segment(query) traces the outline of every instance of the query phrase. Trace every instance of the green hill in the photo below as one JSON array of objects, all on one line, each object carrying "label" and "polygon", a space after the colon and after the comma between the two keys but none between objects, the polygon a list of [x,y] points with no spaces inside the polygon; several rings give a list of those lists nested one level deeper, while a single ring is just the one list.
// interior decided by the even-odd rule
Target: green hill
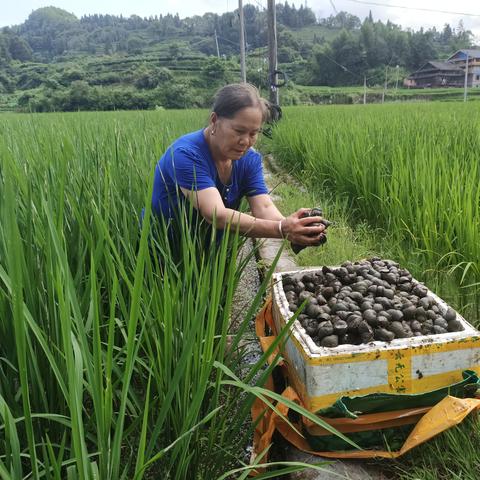
[{"label": "green hill", "polygon": [[[238,11],[183,18],[170,14],[144,18],[138,16],[90,15],[79,18],[57,7],[44,7],[32,12],[23,24],[0,30],[0,110],[31,110],[35,111],[152,108],[182,108],[186,106],[208,107],[213,92],[220,84],[239,80],[239,28]],[[471,46],[469,32],[452,30],[447,25],[441,33],[435,30],[403,31],[394,24],[377,22],[370,17],[363,20],[344,12],[326,19],[317,19],[309,8],[277,3],[278,54],[279,68],[287,74],[290,88],[283,95],[285,101],[294,103],[305,97],[305,92],[295,88],[294,84],[332,87],[361,85],[366,75],[370,86],[383,84],[385,67],[389,65],[399,65],[401,74],[406,75],[429,59],[438,58],[455,49]],[[247,4],[244,9],[247,50],[247,80],[260,88],[268,89],[267,44],[267,22],[265,10]]]}]

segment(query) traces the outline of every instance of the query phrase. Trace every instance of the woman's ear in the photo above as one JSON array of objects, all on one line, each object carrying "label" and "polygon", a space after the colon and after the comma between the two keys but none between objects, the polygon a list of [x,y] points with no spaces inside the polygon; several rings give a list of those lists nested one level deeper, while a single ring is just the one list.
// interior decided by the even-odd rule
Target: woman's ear
[{"label": "woman's ear", "polygon": [[218,118],[217,114],[214,112],[213,111],[210,115],[209,124],[211,136],[215,134],[216,126]]}]

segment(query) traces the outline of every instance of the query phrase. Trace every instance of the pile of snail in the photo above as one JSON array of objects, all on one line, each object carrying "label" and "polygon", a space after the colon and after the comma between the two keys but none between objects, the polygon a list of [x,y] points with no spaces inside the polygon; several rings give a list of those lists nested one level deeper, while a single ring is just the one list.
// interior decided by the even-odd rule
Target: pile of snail
[{"label": "pile of snail", "polygon": [[348,261],[336,268],[324,267],[320,270],[312,272],[302,272],[282,277],[283,288],[291,312],[296,312],[304,303],[304,307],[298,318],[301,324],[317,345],[325,347],[334,347],[344,344],[358,345],[376,341],[390,342],[394,339],[439,334],[465,330],[454,309],[439,305],[424,285],[414,280],[409,272],[394,261],[374,258],[353,263]]}]

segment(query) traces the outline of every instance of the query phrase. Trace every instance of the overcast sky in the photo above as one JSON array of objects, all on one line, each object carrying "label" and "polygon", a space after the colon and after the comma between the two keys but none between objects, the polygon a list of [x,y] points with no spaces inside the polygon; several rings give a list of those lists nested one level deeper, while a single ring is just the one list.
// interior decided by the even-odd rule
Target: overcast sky
[{"label": "overcast sky", "polygon": [[[374,18],[384,21],[389,20],[406,28],[418,29],[422,26],[426,28],[434,26],[441,30],[446,22],[455,28],[462,19],[466,28],[474,31],[476,43],[480,44],[480,2],[475,0],[394,0],[335,0],[299,0],[288,2],[299,6],[306,3],[319,17],[325,17],[335,13],[334,8],[338,11],[343,10],[356,15],[363,20],[371,9]],[[142,17],[170,13],[178,13],[182,19],[187,16],[198,15],[208,12],[221,13],[234,10],[238,5],[238,0],[156,0],[31,0],[0,0],[0,26],[13,25],[22,23],[32,11],[38,8],[51,5],[62,8],[79,16],[97,13],[129,16],[135,14]],[[244,0],[244,5],[249,3],[266,8],[268,0]],[[395,5],[408,8],[394,8]],[[436,12],[426,10],[438,10]]]}]

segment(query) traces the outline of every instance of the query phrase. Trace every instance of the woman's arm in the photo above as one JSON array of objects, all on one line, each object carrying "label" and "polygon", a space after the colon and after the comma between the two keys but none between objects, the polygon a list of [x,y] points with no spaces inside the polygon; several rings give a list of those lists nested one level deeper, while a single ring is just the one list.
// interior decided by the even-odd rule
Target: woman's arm
[{"label": "woman's arm", "polygon": [[278,209],[273,202],[269,194],[254,195],[256,196],[247,197],[248,202],[253,215],[257,218],[267,219],[274,220],[282,220],[285,218]]},{"label": "woman's arm", "polygon": [[[209,223],[215,222],[216,228],[223,229],[229,226],[234,229],[239,228],[240,233],[253,238],[287,238],[294,243],[302,245],[318,245],[320,241],[320,235],[325,227],[321,224],[317,226],[310,226],[310,224],[320,222],[321,217],[300,217],[308,209],[301,209],[285,219],[271,201],[254,201],[255,206],[252,210],[253,216],[225,207],[217,188],[208,188],[197,191],[193,191],[182,188],[183,194],[192,202],[194,206]],[[268,211],[268,218],[257,217],[256,213],[266,215]]]}]

